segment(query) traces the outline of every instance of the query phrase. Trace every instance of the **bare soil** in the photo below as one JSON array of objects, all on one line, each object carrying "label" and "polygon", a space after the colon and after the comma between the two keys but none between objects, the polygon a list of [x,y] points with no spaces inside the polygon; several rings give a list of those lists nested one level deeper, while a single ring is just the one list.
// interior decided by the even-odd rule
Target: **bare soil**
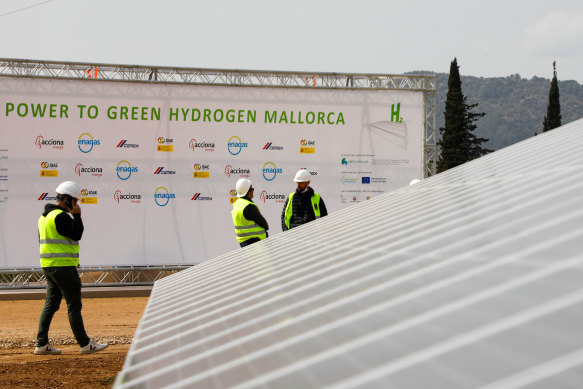
[{"label": "bare soil", "polygon": [[66,304],[63,299],[60,310],[54,316],[49,334],[51,344],[62,350],[62,354],[41,356],[33,354],[39,317],[45,300],[32,300],[0,301],[0,388],[111,388],[117,374],[122,368],[137,325],[147,303],[148,297],[116,297],[114,298],[83,298],[83,318],[88,336],[101,343],[105,342],[111,344],[106,350],[93,354],[81,355],[68,323]]}]

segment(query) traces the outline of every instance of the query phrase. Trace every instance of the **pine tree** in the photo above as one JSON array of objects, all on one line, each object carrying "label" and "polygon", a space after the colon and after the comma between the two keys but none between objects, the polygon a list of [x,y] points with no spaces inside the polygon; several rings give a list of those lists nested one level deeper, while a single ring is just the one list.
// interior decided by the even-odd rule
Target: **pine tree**
[{"label": "pine tree", "polygon": [[550,88],[549,93],[549,101],[546,115],[543,122],[543,132],[545,132],[561,126],[561,121],[559,91],[557,79],[556,68],[556,60],[553,63],[553,77]]},{"label": "pine tree", "polygon": [[476,113],[471,111],[479,105],[477,104],[467,104],[467,99],[462,92],[460,75],[456,57],[451,63],[450,72],[448,80],[448,90],[445,105],[445,122],[444,127],[440,128],[441,140],[437,143],[441,150],[437,166],[437,173],[441,172],[457,166],[491,152],[491,150],[485,149],[480,146],[489,139],[476,137],[473,132],[477,127],[475,123],[479,118],[483,117],[485,113]]}]

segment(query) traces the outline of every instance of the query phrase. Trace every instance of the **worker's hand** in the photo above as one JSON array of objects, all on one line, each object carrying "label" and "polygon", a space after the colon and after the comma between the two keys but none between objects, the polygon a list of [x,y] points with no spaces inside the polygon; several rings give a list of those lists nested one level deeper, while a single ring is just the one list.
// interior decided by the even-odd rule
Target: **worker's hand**
[{"label": "worker's hand", "polygon": [[78,203],[74,205],[72,210],[69,212],[74,215],[74,214],[78,214],[81,215],[81,209]]}]

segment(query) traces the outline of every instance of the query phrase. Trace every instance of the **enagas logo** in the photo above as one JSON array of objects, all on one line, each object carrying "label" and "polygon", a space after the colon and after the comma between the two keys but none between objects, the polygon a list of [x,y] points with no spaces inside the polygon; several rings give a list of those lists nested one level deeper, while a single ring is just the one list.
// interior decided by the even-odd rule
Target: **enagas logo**
[{"label": "enagas logo", "polygon": [[226,165],[225,170],[225,175],[230,178],[232,174],[233,175],[247,178],[250,177],[250,169],[240,168],[234,168],[230,165]]},{"label": "enagas logo", "polygon": [[116,190],[113,195],[114,199],[118,204],[122,201],[128,201],[131,203],[141,203],[141,195],[139,194],[134,194],[128,193],[130,194],[125,194],[120,190]]},{"label": "enagas logo", "polygon": [[88,153],[92,151],[94,146],[96,146],[100,145],[100,140],[98,139],[94,139],[90,133],[84,133],[79,136],[78,141],[77,140],[79,150],[84,153]]},{"label": "enagas logo", "polygon": [[101,177],[103,172],[102,168],[98,167],[92,167],[94,166],[87,167],[85,166],[81,163],[77,163],[74,170],[76,175],[81,176],[82,173],[88,173],[92,175],[93,176]]},{"label": "enagas logo", "polygon": [[126,160],[122,160],[117,164],[116,168],[116,172],[119,179],[123,180],[127,180],[131,177],[132,173],[134,173],[138,172],[138,167],[136,166],[131,166],[131,164]]},{"label": "enagas logo", "polygon": [[174,193],[170,193],[165,187],[158,187],[155,192],[154,194],[154,198],[157,205],[162,207],[167,205],[169,203],[170,199],[174,199],[175,198],[175,194]]},{"label": "enagas logo", "polygon": [[282,173],[284,171],[280,168],[277,168],[275,164],[272,162],[266,162],[263,166],[262,170],[263,176],[267,181],[271,181],[275,179],[278,173]]},{"label": "enagas logo", "polygon": [[195,138],[191,138],[191,139],[189,143],[189,148],[193,151],[198,148],[203,149],[210,152],[215,151],[215,146],[214,142],[207,142],[203,141],[199,142]]},{"label": "enagas logo", "polygon": [[279,203],[283,203],[287,197],[283,194],[269,193],[267,191],[263,190],[260,195],[260,199],[265,203],[268,200],[275,200],[275,202]]},{"label": "enagas logo", "polygon": [[57,140],[53,139],[45,140],[43,136],[41,135],[37,136],[35,143],[35,144],[40,150],[44,146],[51,146],[55,149],[63,149],[64,141],[62,140]]},{"label": "enagas logo", "polygon": [[241,152],[242,148],[246,148],[248,147],[248,143],[247,142],[243,142],[238,136],[232,136],[228,141],[228,150],[231,155],[237,155]]}]

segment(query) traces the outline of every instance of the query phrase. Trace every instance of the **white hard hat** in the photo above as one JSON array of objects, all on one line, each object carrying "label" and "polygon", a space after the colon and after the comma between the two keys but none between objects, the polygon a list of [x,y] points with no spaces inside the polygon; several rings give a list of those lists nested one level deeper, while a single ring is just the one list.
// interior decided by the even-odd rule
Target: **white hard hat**
[{"label": "white hard hat", "polygon": [[81,197],[81,187],[76,183],[72,181],[65,181],[58,185],[57,189],[56,187],[56,192],[59,194],[66,194],[78,199]]},{"label": "white hard hat", "polygon": [[294,180],[296,182],[309,182],[311,179],[311,174],[305,169],[300,169],[296,174]]},{"label": "white hard hat", "polygon": [[237,181],[236,186],[237,197],[244,197],[252,186],[251,181],[248,179],[242,178]]},{"label": "white hard hat", "polygon": [[413,185],[420,182],[422,181],[418,179],[413,179],[410,183],[409,185]]}]

